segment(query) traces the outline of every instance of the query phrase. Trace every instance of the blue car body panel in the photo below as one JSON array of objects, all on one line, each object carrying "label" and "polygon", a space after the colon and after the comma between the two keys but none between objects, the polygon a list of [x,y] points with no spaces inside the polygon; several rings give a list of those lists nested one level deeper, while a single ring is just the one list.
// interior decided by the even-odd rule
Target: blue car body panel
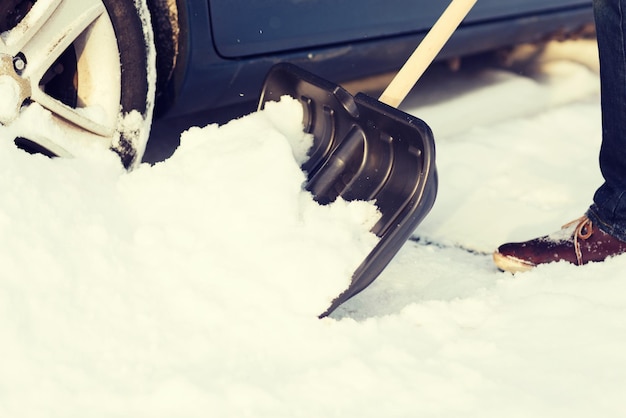
[{"label": "blue car body panel", "polygon": [[[180,50],[175,75],[161,101],[160,116],[175,116],[248,101],[257,101],[264,77],[271,65],[283,61],[289,61],[333,82],[340,83],[356,78],[393,70],[400,67],[449,3],[448,1],[417,0],[179,0]],[[593,22],[591,2],[578,0],[480,0],[437,58],[441,59],[477,53],[523,42],[534,42],[561,33],[572,33]]]},{"label": "blue car body panel", "polygon": [[[223,57],[236,58],[344,43],[422,32],[428,29],[448,5],[447,1],[386,0],[370,1],[322,0],[314,1],[296,1],[274,0],[259,1],[241,0],[210,0],[211,25],[216,51]],[[546,12],[552,9],[572,5],[570,0],[528,0],[524,1],[480,0],[466,20],[467,24],[496,19],[504,19],[525,14]]]}]

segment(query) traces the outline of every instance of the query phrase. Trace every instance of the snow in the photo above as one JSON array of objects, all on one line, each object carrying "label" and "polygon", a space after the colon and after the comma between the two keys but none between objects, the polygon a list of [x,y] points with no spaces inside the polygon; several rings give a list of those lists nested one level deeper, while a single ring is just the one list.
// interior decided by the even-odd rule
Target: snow
[{"label": "snow", "polygon": [[20,88],[15,79],[3,74],[0,78],[0,96],[4,98],[0,104],[0,119],[5,123],[13,121],[17,115],[20,104],[21,96]]},{"label": "snow", "polygon": [[114,154],[87,148],[79,158],[53,160],[20,152],[6,136],[0,143],[0,354],[0,416],[5,417],[382,417],[553,417],[624,416],[623,393],[626,381],[626,293],[624,256],[581,267],[556,262],[516,276],[496,270],[489,253],[501,243],[549,233],[585,212],[601,179],[596,161],[601,131],[596,52],[587,40],[552,46],[524,67],[474,69],[446,76],[448,83],[420,83],[404,108],[427,121],[436,135],[440,189],[434,209],[380,277],[370,287],[321,321],[317,317],[348,283],[350,274],[377,241],[368,231],[377,215],[371,203],[339,201],[322,208],[300,187],[305,175],[298,168],[309,140],[299,127],[299,106],[288,98],[267,109],[220,126],[193,127],[183,134],[180,146],[168,161],[126,172]]}]

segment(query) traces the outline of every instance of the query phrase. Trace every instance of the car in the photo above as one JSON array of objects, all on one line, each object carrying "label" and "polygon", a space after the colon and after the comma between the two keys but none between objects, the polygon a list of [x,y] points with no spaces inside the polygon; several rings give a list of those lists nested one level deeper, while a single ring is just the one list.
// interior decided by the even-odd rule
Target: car
[{"label": "car", "polygon": [[[12,133],[19,148],[51,156],[73,156],[86,144],[97,143],[116,151],[124,166],[131,169],[141,163],[153,120],[165,120],[257,100],[266,73],[273,64],[288,61],[337,83],[392,71],[399,68],[447,5],[447,1],[418,0],[13,0],[0,0],[0,123]],[[480,0],[438,56],[441,60],[495,50],[522,43],[573,36],[593,26],[591,2],[580,0]],[[55,128],[37,126],[26,115],[37,112],[45,114]]]}]

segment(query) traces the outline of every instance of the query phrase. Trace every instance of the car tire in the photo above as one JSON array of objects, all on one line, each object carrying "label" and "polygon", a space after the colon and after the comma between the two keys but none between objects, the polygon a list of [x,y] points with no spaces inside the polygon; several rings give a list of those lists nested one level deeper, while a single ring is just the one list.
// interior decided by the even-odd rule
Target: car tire
[{"label": "car tire", "polygon": [[[146,0],[0,0],[0,30],[3,40],[0,44],[0,80],[19,93],[17,103],[0,105],[0,123],[14,135],[16,144],[27,151],[41,153],[50,156],[78,156],[94,146],[106,147],[116,152],[126,168],[133,168],[140,163],[149,136],[155,93],[156,78],[154,41]],[[0,81],[0,90],[7,87]]]}]

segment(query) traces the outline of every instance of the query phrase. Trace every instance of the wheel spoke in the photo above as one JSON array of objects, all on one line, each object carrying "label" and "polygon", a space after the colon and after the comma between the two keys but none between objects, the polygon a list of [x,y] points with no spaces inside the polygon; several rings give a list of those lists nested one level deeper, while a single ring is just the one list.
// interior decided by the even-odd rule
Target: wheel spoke
[{"label": "wheel spoke", "polygon": [[35,3],[30,11],[21,22],[4,36],[4,43],[14,57],[20,51],[24,56],[27,64],[21,76],[30,80],[31,92],[30,100],[49,110],[53,115],[80,128],[97,135],[111,137],[114,132],[114,126],[108,126],[113,123],[104,124],[91,112],[86,112],[84,108],[75,109],[63,103],[45,92],[40,84],[44,75],[61,54],[101,15],[106,11],[101,0],[40,0]]},{"label": "wheel spoke", "polygon": [[[0,126],[0,129],[9,129],[15,138],[24,138],[36,144],[49,151],[56,156],[67,157],[74,155],[76,148],[74,144],[78,142],[85,144],[99,144],[104,148],[110,147],[110,138],[106,138],[86,131],[79,126],[69,123],[63,118],[51,113],[38,104],[33,104],[26,109],[15,122],[5,128]],[[37,120],[37,124],[32,122]]]},{"label": "wheel spoke", "polygon": [[35,3],[27,15],[12,29],[2,35],[3,46],[5,50],[1,52],[15,56],[26,44],[41,28],[62,2],[62,0],[41,0]]},{"label": "wheel spoke", "polygon": [[106,10],[101,0],[39,0],[20,24],[6,35],[4,41],[12,56],[21,51],[26,58],[27,66],[22,76],[30,78],[34,89],[50,66],[76,38]]},{"label": "wheel spoke", "polygon": [[31,98],[34,102],[39,104],[50,111],[56,117],[61,118],[77,127],[97,135],[105,137],[110,137],[114,134],[115,128],[101,121],[105,117],[99,117],[97,109],[90,109],[81,108],[75,109],[64,104],[58,100],[46,94],[39,88],[32,92]]}]

